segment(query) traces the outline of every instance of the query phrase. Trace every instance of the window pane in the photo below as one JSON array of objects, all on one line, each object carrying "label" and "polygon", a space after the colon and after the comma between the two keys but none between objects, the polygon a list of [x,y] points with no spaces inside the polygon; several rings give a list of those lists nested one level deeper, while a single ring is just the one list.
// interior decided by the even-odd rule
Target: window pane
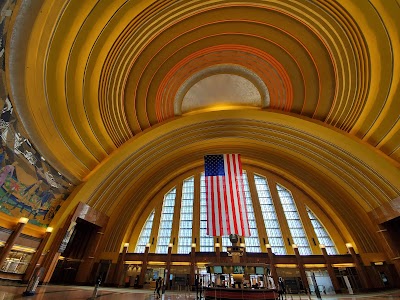
[{"label": "window pane", "polygon": [[168,253],[168,247],[171,237],[172,222],[174,214],[174,210],[176,193],[176,188],[174,188],[164,196],[164,198],[161,215],[157,242],[156,249],[156,253]]},{"label": "window pane", "polygon": [[151,230],[153,223],[153,222],[155,211],[153,210],[150,214],[145,223],[139,236],[139,238],[135,248],[135,252],[138,253],[144,253],[145,251],[145,247],[150,240]]},{"label": "window pane", "polygon": [[[246,207],[248,215],[249,227],[251,236],[245,238],[246,250],[248,252],[253,252],[260,253],[261,249],[259,239],[257,226],[255,218],[252,200],[251,195],[249,189],[247,174],[244,170],[243,172],[243,178],[244,188],[246,199]],[[248,247],[246,246],[251,245],[252,247]]]},{"label": "window pane", "polygon": [[331,238],[325,228],[312,211],[307,207],[306,208],[307,212],[312,224],[319,243],[319,244],[324,245],[326,250],[329,255],[333,255],[338,254],[335,246]]},{"label": "window pane", "polygon": [[[256,186],[257,194],[259,198],[260,206],[266,230],[268,236],[268,240],[272,250],[276,254],[286,254],[286,252],[283,241],[282,235],[276,213],[272,198],[266,178],[258,175],[254,175],[255,182]],[[276,241],[279,240],[279,242]]]},{"label": "window pane", "polygon": [[207,236],[206,233],[207,225],[206,204],[206,194],[205,177],[204,173],[201,174],[200,183],[200,237],[200,251],[203,252],[213,252],[215,251],[214,246],[214,240],[213,236]]},{"label": "window pane", "polygon": [[193,221],[193,213],[194,191],[194,177],[190,177],[189,179],[184,180],[182,188],[184,192],[182,195],[181,203],[180,222],[179,232],[178,237],[178,253],[189,253],[191,250],[192,233]]},{"label": "window pane", "polygon": [[285,188],[278,184],[276,186],[278,193],[279,198],[281,202],[288,225],[293,241],[298,247],[300,254],[305,255],[310,255],[312,254],[300,217],[298,212],[293,198],[290,192]]}]

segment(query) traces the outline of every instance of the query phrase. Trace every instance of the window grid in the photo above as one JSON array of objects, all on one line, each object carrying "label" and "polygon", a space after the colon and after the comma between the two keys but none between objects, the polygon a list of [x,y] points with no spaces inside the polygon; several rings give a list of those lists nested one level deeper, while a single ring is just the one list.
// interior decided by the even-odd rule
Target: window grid
[{"label": "window grid", "polygon": [[164,198],[161,216],[158,234],[156,250],[156,253],[163,254],[168,253],[168,246],[170,242],[173,219],[176,194],[176,188],[174,188],[166,194]]},{"label": "window grid", "polygon": [[306,207],[307,212],[314,229],[316,235],[318,240],[319,244],[324,245],[328,255],[334,255],[338,254],[335,245],[332,240],[325,228],[322,224],[308,207]]},{"label": "window grid", "polygon": [[184,180],[183,184],[182,193],[181,205],[180,220],[179,232],[178,237],[178,249],[177,254],[186,254],[191,252],[192,237],[193,217],[194,188],[194,177],[191,178]]},{"label": "window grid", "polygon": [[272,201],[272,198],[266,178],[258,175],[254,175],[255,183],[260,205],[261,210],[265,225],[269,243],[273,252],[278,255],[283,255],[287,254],[277,216],[274,205]]},{"label": "window grid", "polygon": [[254,212],[251,195],[250,193],[247,175],[247,173],[243,171],[243,178],[244,190],[246,202],[247,213],[248,215],[249,227],[251,236],[245,238],[246,250],[246,252],[250,252],[259,253],[261,252],[260,243],[259,239],[257,226],[255,218]]},{"label": "window grid", "polygon": [[215,251],[214,246],[214,240],[213,236],[208,236],[206,232],[207,228],[207,223],[206,200],[206,190],[205,177],[204,173],[201,174],[200,187],[200,251],[203,252],[213,252]]},{"label": "window grid", "polygon": [[222,248],[221,251],[223,252],[227,252],[227,247],[233,246],[232,245],[232,243],[230,241],[229,236],[222,236],[221,239],[222,243],[221,244]]},{"label": "window grid", "polygon": [[142,229],[137,242],[135,249],[135,253],[144,253],[146,245],[150,242],[151,231],[152,229],[155,211],[153,210],[150,214],[145,223]]},{"label": "window grid", "polygon": [[299,253],[302,255],[311,255],[312,253],[298,212],[292,196],[290,192],[285,188],[278,184],[276,185],[278,193],[283,209],[289,228],[293,241],[298,247]]},{"label": "window grid", "polygon": [[[265,225],[269,243],[274,253],[278,255],[286,255],[285,245],[276,212],[266,178],[258,175],[254,175],[255,184],[259,199],[260,207]],[[194,190],[194,176],[183,181],[178,239],[178,249],[177,253],[181,254],[186,253],[190,253],[192,241]],[[310,255],[312,254],[296,205],[292,196],[291,192],[282,186],[277,184],[278,195],[294,242],[297,246],[301,255]],[[174,210],[176,194],[176,188],[174,188],[164,196],[156,248],[156,253],[168,253],[168,248],[171,238],[172,224],[174,216]],[[207,227],[205,175],[202,172],[200,180],[200,236],[199,243],[201,252],[215,252],[214,236],[207,236],[206,231]],[[249,188],[247,174],[243,172],[244,189],[246,200],[246,205],[251,236],[245,238],[246,248],[246,252],[261,252],[257,226]],[[306,207],[307,212],[319,242],[324,245],[328,254],[332,255],[337,254],[336,248],[328,233],[322,224],[308,207]],[[136,253],[144,253],[146,246],[150,240],[155,212],[153,211],[149,216],[145,223],[139,236],[135,250]],[[221,250],[226,251],[227,246],[231,246],[228,236],[220,237],[221,243]]]}]

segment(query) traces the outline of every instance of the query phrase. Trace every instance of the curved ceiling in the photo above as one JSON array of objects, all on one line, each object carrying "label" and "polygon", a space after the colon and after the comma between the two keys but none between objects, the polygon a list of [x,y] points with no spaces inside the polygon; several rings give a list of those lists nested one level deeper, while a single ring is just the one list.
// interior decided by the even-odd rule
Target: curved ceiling
[{"label": "curved ceiling", "polygon": [[[33,143],[52,165],[75,184],[85,183],[70,204],[81,199],[110,215],[123,211],[122,220],[116,227],[116,242],[108,247],[115,249],[124,237],[123,226],[133,226],[132,216],[137,216],[147,201],[167,182],[184,171],[201,166],[202,154],[219,151],[240,152],[246,163],[265,167],[289,179],[342,216],[365,243],[364,249],[375,250],[366,230],[359,227],[365,214],[354,217],[345,206],[349,203],[365,213],[400,195],[399,175],[400,151],[400,113],[399,68],[394,68],[400,52],[398,16],[400,12],[397,0],[345,1],[227,1],[181,0],[45,1],[18,1],[18,11],[13,16],[13,29],[8,40],[7,77],[11,99]],[[224,83],[219,94],[227,98],[219,100],[210,93]],[[239,99],[228,98],[232,91],[243,96]],[[261,98],[251,102],[245,97],[257,95]],[[60,214],[69,210],[65,206]]]}]

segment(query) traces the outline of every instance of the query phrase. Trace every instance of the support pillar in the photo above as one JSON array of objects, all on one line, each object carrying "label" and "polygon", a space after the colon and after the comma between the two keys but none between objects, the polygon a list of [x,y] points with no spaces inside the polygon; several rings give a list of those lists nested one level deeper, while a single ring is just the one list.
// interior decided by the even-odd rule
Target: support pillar
[{"label": "support pillar", "polygon": [[331,260],[328,254],[324,245],[319,245],[321,249],[322,253],[324,257],[327,268],[327,270],[334,288],[336,294],[340,294],[341,293],[341,289],[335,273],[331,263]]},{"label": "support pillar", "polygon": [[367,275],[363,266],[361,263],[359,258],[355,252],[355,251],[351,243],[347,243],[346,246],[347,247],[349,252],[351,255],[361,283],[362,287],[362,289],[366,289],[367,290],[373,287],[369,284],[369,283]]},{"label": "support pillar", "polygon": [[278,276],[275,264],[275,255],[272,251],[271,245],[267,244],[266,246],[269,260],[270,264],[271,271],[271,275],[274,281],[275,286],[278,287]]},{"label": "support pillar", "polygon": [[221,259],[220,257],[221,257],[220,253],[221,253],[220,243],[215,243],[216,259],[217,262],[219,263]]},{"label": "support pillar", "polygon": [[48,227],[45,234],[40,243],[27,268],[23,277],[23,281],[24,283],[28,282],[33,275],[35,270],[42,255],[43,250],[48,241],[53,229],[52,227]]},{"label": "support pillar", "polygon": [[142,287],[144,286],[145,279],[145,275],[147,270],[148,259],[148,255],[150,247],[150,244],[147,244],[145,248],[145,252],[143,256],[142,266],[141,267],[141,271],[139,279],[139,286]]},{"label": "support pillar", "polygon": [[297,245],[293,244],[292,246],[294,250],[295,255],[297,260],[297,264],[299,269],[300,274],[303,285],[306,290],[306,292],[308,295],[310,291],[306,275],[304,266],[303,261],[298,249]]},{"label": "support pillar", "polygon": [[381,224],[378,224],[378,230],[377,232],[381,240],[381,243],[390,257],[390,261],[394,266],[396,270],[397,274],[397,278],[395,282],[396,282],[398,286],[400,283],[400,251],[393,240],[393,239],[397,237],[393,237],[385,226]]},{"label": "support pillar", "polygon": [[246,248],[244,243],[241,243],[240,245],[241,249],[243,249],[241,257],[241,263],[242,263],[246,264],[247,262],[247,257]]},{"label": "support pillar", "polygon": [[10,235],[1,251],[0,258],[0,268],[6,260],[11,250],[14,245],[16,240],[20,235],[24,227],[29,220],[28,218],[20,218],[16,227],[12,234]]},{"label": "support pillar", "polygon": [[44,258],[44,260],[41,266],[44,268],[43,281],[42,279],[43,284],[47,284],[50,281],[58,260],[60,256],[59,249],[69,227],[70,227],[73,215],[71,213],[65,221],[63,227],[59,228],[53,241],[49,249]]},{"label": "support pillar", "polygon": [[113,281],[114,285],[118,287],[123,286],[123,282],[124,268],[125,259],[127,251],[128,251],[129,243],[125,243],[123,249],[118,258],[118,259],[114,274],[114,279]]},{"label": "support pillar", "polygon": [[[83,261],[79,266],[79,267],[75,280],[78,283],[82,284],[84,283],[95,282],[96,278],[89,278],[92,273],[95,257],[98,248],[104,235],[104,233],[100,231],[98,232],[97,232],[95,237],[92,238],[89,245],[85,255]],[[105,281],[105,278],[101,279]]]},{"label": "support pillar", "polygon": [[164,283],[166,287],[167,291],[168,290],[170,289],[170,285],[171,261],[171,256],[173,244],[171,242],[168,247],[168,251],[166,265],[165,274]]},{"label": "support pillar", "polygon": [[193,286],[195,283],[195,275],[196,257],[196,253],[195,255],[196,249],[196,244],[193,243],[192,246],[190,256],[190,286]]}]

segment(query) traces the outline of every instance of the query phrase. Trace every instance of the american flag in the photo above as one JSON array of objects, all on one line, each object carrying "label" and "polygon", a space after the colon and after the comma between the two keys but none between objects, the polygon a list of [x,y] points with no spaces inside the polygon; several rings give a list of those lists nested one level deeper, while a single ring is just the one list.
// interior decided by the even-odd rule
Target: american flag
[{"label": "american flag", "polygon": [[241,236],[250,236],[245,197],[242,170],[240,158],[240,154],[222,154],[220,155],[208,155],[204,156],[205,166],[206,194],[207,216],[207,234],[214,236],[225,236],[231,234],[237,234]]}]

